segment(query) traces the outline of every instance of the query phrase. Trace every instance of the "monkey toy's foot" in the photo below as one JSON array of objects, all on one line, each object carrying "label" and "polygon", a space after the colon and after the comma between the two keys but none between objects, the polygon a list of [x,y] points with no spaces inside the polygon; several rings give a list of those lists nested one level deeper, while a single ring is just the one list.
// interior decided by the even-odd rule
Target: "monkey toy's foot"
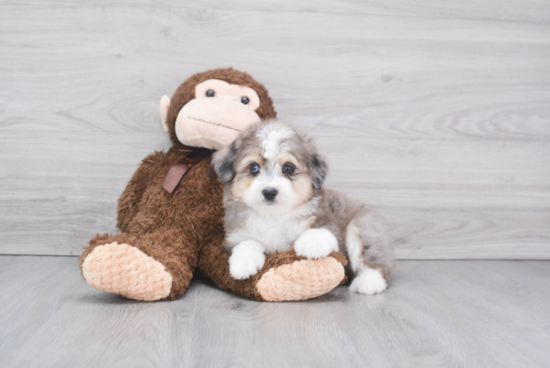
[{"label": "monkey toy's foot", "polygon": [[149,301],[159,300],[169,296],[172,286],[172,276],[161,263],[135,247],[124,243],[120,244],[115,242],[97,246],[86,256],[81,264],[82,273],[87,283],[94,288],[136,300]]},{"label": "monkey toy's foot", "polygon": [[292,263],[283,265],[269,269],[260,279],[256,285],[256,290],[263,300],[268,301],[293,301],[311,299],[325,294],[337,287],[343,281],[345,276],[344,267],[341,262],[330,256],[326,258],[313,260],[307,259],[299,260]]},{"label": "monkey toy's foot", "polygon": [[304,300],[318,297],[327,293],[346,281],[344,266],[348,263],[344,255],[338,252],[332,252],[328,257],[320,259],[309,259],[297,255],[294,249],[267,255],[264,266],[252,277],[242,280],[237,280],[230,275],[229,255],[223,247],[223,232],[220,232],[217,237],[206,241],[206,245],[202,248],[199,260],[199,266],[202,274],[212,279],[217,286],[223,289],[231,291],[247,298],[259,301],[293,301]]}]

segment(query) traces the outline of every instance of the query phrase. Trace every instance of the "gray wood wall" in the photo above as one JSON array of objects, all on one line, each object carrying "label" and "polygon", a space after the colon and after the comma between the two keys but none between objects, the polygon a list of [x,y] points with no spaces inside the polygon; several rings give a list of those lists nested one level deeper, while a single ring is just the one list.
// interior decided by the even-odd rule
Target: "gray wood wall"
[{"label": "gray wood wall", "polygon": [[327,186],[340,189],[380,210],[394,226],[399,259],[451,259],[455,258],[550,259],[550,2],[542,0],[430,1],[228,1],[116,1],[28,1],[25,5],[0,1],[0,254],[78,255],[90,237],[99,232],[115,231],[116,200],[143,156],[170,145],[158,119],[158,101],[163,94],[171,95],[177,86],[192,73],[218,67],[232,66],[250,73],[269,88],[281,119],[305,130],[315,137],[332,166]]}]

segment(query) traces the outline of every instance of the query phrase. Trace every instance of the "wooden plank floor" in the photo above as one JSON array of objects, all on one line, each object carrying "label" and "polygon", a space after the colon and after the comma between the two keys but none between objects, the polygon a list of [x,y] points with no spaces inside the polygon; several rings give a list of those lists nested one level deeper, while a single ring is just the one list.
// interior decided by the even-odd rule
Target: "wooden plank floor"
[{"label": "wooden plank floor", "polygon": [[550,367],[550,261],[399,261],[393,286],[385,294],[369,297],[349,293],[347,287],[342,286],[325,296],[312,301],[274,304],[249,301],[217,289],[206,280],[195,280],[185,295],[176,301],[147,303],[132,301],[97,291],[87,286],[80,276],[75,257],[0,256],[0,363],[4,367],[356,367]]}]

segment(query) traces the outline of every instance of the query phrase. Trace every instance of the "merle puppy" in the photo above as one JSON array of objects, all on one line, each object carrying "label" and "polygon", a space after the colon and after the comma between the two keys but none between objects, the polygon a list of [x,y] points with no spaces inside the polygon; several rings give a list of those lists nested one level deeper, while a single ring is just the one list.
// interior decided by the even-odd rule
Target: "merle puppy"
[{"label": "merle puppy", "polygon": [[237,140],[215,153],[213,159],[213,167],[224,185],[225,227],[226,236],[225,247],[230,253],[230,274],[236,279],[247,279],[264,266],[265,255],[294,248],[297,254],[309,258],[322,258],[337,250],[343,252],[349,260],[348,273],[351,277],[351,291],[369,295],[381,292],[388,287],[393,263],[393,250],[388,226],[379,214],[356,201],[352,201],[342,194],[321,187],[327,174],[327,164],[319,155],[312,140],[289,126],[276,120],[256,125],[241,133]]}]

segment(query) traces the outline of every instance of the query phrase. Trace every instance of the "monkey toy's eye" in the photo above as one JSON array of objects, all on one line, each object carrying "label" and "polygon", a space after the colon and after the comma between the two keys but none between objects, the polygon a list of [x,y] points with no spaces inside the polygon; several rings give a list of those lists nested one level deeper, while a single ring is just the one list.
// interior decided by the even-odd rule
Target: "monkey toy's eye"
[{"label": "monkey toy's eye", "polygon": [[241,99],[241,103],[245,104],[246,106],[249,102],[249,98],[245,96],[244,95]]},{"label": "monkey toy's eye", "polygon": [[214,97],[215,93],[213,90],[207,90],[206,92],[206,96],[209,97]]},{"label": "monkey toy's eye", "polygon": [[256,163],[252,163],[250,166],[250,172],[254,175],[258,174],[260,170],[260,166]]},{"label": "monkey toy's eye", "polygon": [[286,163],[285,165],[284,163],[282,170],[285,175],[293,175],[295,171],[295,167],[291,164],[290,163]]}]

